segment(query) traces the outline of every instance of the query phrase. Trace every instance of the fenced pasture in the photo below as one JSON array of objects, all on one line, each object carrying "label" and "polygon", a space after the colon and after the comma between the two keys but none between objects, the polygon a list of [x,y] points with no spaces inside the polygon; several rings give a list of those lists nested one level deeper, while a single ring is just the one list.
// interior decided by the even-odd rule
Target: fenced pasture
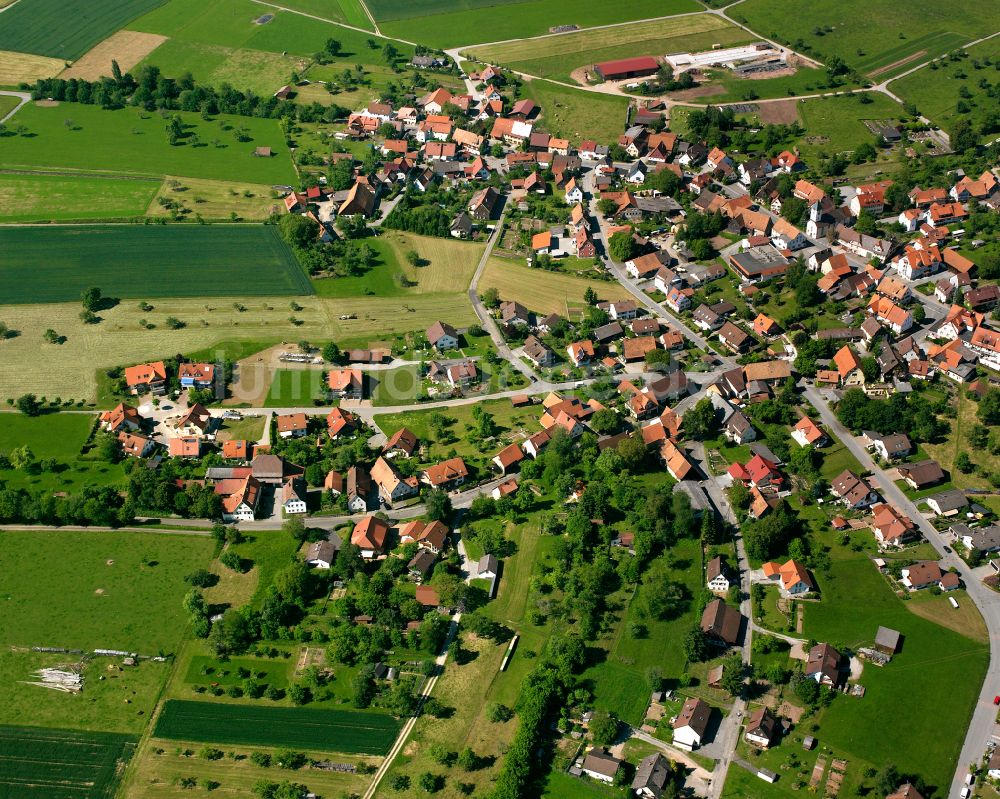
[{"label": "fenced pasture", "polygon": [[99,286],[108,297],[139,298],[231,295],[238,292],[248,295],[300,295],[313,293],[309,281],[274,227],[261,226],[60,226],[41,228],[7,228],[0,231],[0,250],[6,254],[0,268],[3,303],[45,303],[77,300],[88,286]]},{"label": "fenced pasture", "polygon": [[3,24],[0,28],[0,50],[18,51],[68,60],[74,60],[137,17],[163,4],[167,0],[22,0],[4,13]]},{"label": "fenced pasture", "polygon": [[158,718],[154,732],[155,737],[176,740],[190,740],[234,745],[281,746],[358,754],[382,755],[388,751],[399,732],[401,723],[387,714],[362,711],[321,710],[305,708],[283,708],[175,700],[168,700]]},{"label": "fenced pasture", "polygon": [[128,760],[134,750],[137,738],[121,734],[10,726],[0,726],[0,796],[22,799],[109,799],[115,795],[121,770],[119,764]]}]

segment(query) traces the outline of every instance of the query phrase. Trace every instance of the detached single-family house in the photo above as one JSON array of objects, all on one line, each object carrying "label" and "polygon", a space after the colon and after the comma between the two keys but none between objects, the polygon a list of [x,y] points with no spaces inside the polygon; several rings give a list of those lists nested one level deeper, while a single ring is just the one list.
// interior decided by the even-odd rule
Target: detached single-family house
[{"label": "detached single-family house", "polygon": [[719,597],[709,602],[704,609],[700,625],[703,632],[716,644],[727,647],[736,645],[739,641],[743,617],[739,611],[729,606]]},{"label": "detached single-family house", "polygon": [[182,388],[196,388],[200,389],[209,388],[214,384],[215,368],[213,364],[203,363],[183,363],[178,365],[178,377]]},{"label": "detached single-family house", "polygon": [[308,417],[303,413],[294,413],[292,414],[277,415],[276,420],[276,426],[278,434],[281,438],[297,438],[305,435],[308,431]]},{"label": "detached single-family house", "polygon": [[426,331],[426,336],[431,346],[440,351],[455,349],[458,347],[459,339],[456,329],[450,325],[441,321],[435,321]]},{"label": "detached single-family house", "polygon": [[159,361],[124,368],[124,377],[127,387],[131,394],[140,394],[148,391],[154,394],[161,395],[166,392],[166,369],[163,361]]},{"label": "detached single-family house", "polygon": [[685,702],[680,713],[672,722],[673,734],[673,744],[679,748],[689,751],[693,751],[703,743],[709,724],[712,710],[710,705],[698,698],[689,698]]},{"label": "detached single-family house", "polygon": [[454,457],[430,466],[422,472],[421,481],[435,488],[448,490],[464,483],[469,475],[469,471],[463,459],[459,457]]},{"label": "detached single-family house", "polygon": [[306,492],[304,481],[299,478],[289,478],[283,483],[281,496],[282,502],[282,509],[286,515],[303,514],[307,512]]},{"label": "detached single-family house", "polygon": [[594,748],[586,755],[581,766],[581,771],[588,776],[607,784],[612,785],[621,766],[622,761],[610,754],[606,750]]},{"label": "detached single-family house", "polygon": [[903,480],[914,490],[919,490],[944,480],[945,474],[937,462],[929,459],[915,463],[905,463],[898,466],[898,471]]},{"label": "detached single-family house", "polygon": [[716,556],[707,563],[706,568],[706,583],[709,590],[716,593],[724,593],[728,591],[731,584],[723,561],[721,556]]},{"label": "detached single-family house", "polygon": [[811,679],[821,685],[835,686],[840,682],[841,676],[840,666],[841,656],[839,652],[827,643],[820,643],[809,650],[806,665],[804,672],[806,678]]},{"label": "detached single-family house", "polygon": [[387,522],[370,514],[357,523],[351,535],[351,543],[359,548],[362,559],[370,560],[384,553],[389,527]]},{"label": "detached single-family house", "polygon": [[761,748],[768,748],[780,739],[781,727],[778,718],[764,705],[753,712],[747,717],[747,725],[744,735],[746,742]]},{"label": "detached single-family house", "polygon": [[371,479],[378,488],[379,494],[387,505],[391,505],[418,493],[419,487],[415,477],[403,477],[390,460],[380,455],[371,468]]},{"label": "detached single-family house", "polygon": [[792,431],[791,436],[800,446],[804,447],[808,446],[821,447],[827,443],[828,438],[822,428],[808,417],[804,416],[800,420],[794,427]]}]

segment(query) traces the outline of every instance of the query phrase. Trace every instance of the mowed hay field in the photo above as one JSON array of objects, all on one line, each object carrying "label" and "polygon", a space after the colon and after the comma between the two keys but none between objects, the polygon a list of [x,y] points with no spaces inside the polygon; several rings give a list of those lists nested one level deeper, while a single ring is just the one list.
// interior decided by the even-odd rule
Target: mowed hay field
[{"label": "mowed hay field", "polygon": [[178,296],[214,297],[233,294],[236,286],[247,295],[309,294],[312,290],[309,281],[274,226],[140,226],[100,226],[10,227],[0,229],[0,249],[5,253],[0,269],[4,303],[64,302],[76,299],[90,286],[100,287],[108,297],[151,299]]},{"label": "mowed hay field", "polygon": [[797,0],[747,0],[732,11],[733,18],[750,26],[753,30],[782,42],[802,41],[811,48],[806,53],[824,60],[836,55],[863,73],[877,73],[883,78],[913,62],[905,60],[915,56],[914,61],[925,60],[1000,29],[1000,3],[944,4],[930,0],[818,0],[810,5],[806,14]]},{"label": "mowed hay field", "polygon": [[62,221],[91,219],[124,219],[143,215],[163,183],[159,178],[141,179],[124,179],[115,177],[77,175],[0,173],[0,222]]},{"label": "mowed hay field", "polygon": [[166,0],[67,0],[21,0],[4,13],[3,23],[0,27],[0,50],[13,50],[69,60],[77,59],[95,45],[137,17],[166,2]]},{"label": "mowed hay field", "polygon": [[291,9],[332,21],[343,23],[368,30],[372,30],[371,22],[361,5],[361,0],[282,0],[281,5],[286,8]]},{"label": "mowed hay field", "polygon": [[729,45],[752,40],[746,31],[716,15],[704,14],[565,34],[557,36],[525,40],[469,49],[465,53],[475,59],[511,67],[521,72],[542,77],[556,77],[570,81],[570,73],[577,68],[603,61],[639,55],[662,55],[666,53],[709,49],[716,44]]},{"label": "mowed hay field", "polygon": [[55,76],[65,68],[65,62],[61,59],[57,59],[31,54],[8,51],[0,51],[0,86],[8,86],[15,87],[23,82],[32,83],[38,79]]},{"label": "mowed hay field", "polygon": [[[201,350],[211,351],[221,342],[246,343],[259,349],[282,342],[313,341],[350,341],[352,346],[363,346],[396,334],[423,330],[439,318],[461,328],[477,320],[463,288],[454,292],[401,298],[365,296],[336,299],[297,297],[293,300],[301,310],[291,310],[289,297],[260,297],[166,298],[153,301],[153,311],[141,311],[138,301],[126,301],[101,313],[101,324],[84,324],[79,318],[80,302],[0,306],[0,319],[20,335],[0,342],[0,399],[14,398],[30,391],[43,396],[94,400],[97,394],[97,370]],[[61,344],[43,343],[42,334],[51,327],[67,340]],[[170,330],[164,322],[171,316],[185,323],[184,329]],[[246,279],[230,285],[233,291],[243,290]],[[352,314],[357,318],[343,320],[338,317]],[[256,394],[266,391],[266,386],[258,386]]]},{"label": "mowed hay field", "polygon": [[189,740],[223,744],[281,746],[358,754],[382,755],[388,752],[402,724],[388,714],[369,711],[275,707],[176,700],[167,700],[153,730],[156,737],[177,740]]},{"label": "mowed hay field", "polygon": [[97,799],[115,796],[122,764],[131,757],[137,740],[133,736],[96,732],[80,732],[52,729],[6,726],[0,726],[0,796],[24,799]]},{"label": "mowed hay field", "polygon": [[64,79],[78,78],[92,81],[112,74],[112,60],[116,61],[123,72],[128,71],[137,64],[148,54],[165,42],[167,38],[159,35],[128,31],[118,31],[86,53],[61,75]]},{"label": "mowed hay field", "polygon": [[5,610],[0,620],[0,642],[4,645],[63,647],[91,650],[101,648],[132,651],[155,656],[160,649],[169,652],[177,645],[188,619],[181,602],[189,587],[183,576],[208,564],[214,545],[210,536],[125,532],[76,532],[4,531],[0,533],[0,573],[5,574],[2,592]]},{"label": "mowed hay field", "polygon": [[561,0],[528,0],[524,2],[506,2],[494,0],[466,0],[460,3],[440,0],[424,3],[415,3],[408,0],[370,0],[367,4],[383,33],[437,47],[452,47],[470,44],[545,35],[555,26],[574,25],[583,28],[699,11],[703,7],[691,0],[637,0],[627,3],[609,3],[602,0],[581,0],[571,4]]},{"label": "mowed hay field", "polygon": [[[0,167],[44,167],[158,176],[170,174],[221,180],[239,179],[250,182],[285,185],[296,181],[296,175],[277,120],[220,116],[208,121],[193,113],[173,112],[163,115],[134,108],[105,110],[97,106],[69,103],[41,106],[31,102],[17,113],[16,122],[26,128],[26,135],[6,136],[0,149]],[[165,116],[180,115],[185,132],[184,144],[171,145],[167,137]],[[273,154],[270,158],[253,157],[253,151],[260,146],[270,147]],[[239,129],[245,130],[251,141],[236,141]]]},{"label": "mowed hay field", "polygon": [[556,272],[530,268],[521,262],[491,256],[479,284],[480,291],[489,288],[498,288],[501,299],[519,301],[534,312],[542,314],[558,313],[563,315],[581,310],[585,306],[584,295],[588,287],[593,287],[601,300],[611,301],[629,298],[629,293],[619,283],[590,280]]},{"label": "mowed hay field", "polygon": [[284,209],[281,200],[273,196],[276,192],[268,185],[207,180],[203,179],[169,176],[160,186],[145,211],[151,217],[171,217],[171,210],[158,202],[161,197],[178,204],[185,218],[192,219],[197,215],[208,221],[230,220],[230,213],[236,213],[240,221],[263,221],[273,213]]}]

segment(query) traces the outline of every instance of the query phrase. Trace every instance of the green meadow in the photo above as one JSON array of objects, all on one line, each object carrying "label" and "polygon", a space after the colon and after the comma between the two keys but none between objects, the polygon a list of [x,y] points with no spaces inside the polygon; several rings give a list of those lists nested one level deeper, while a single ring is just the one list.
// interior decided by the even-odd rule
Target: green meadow
[{"label": "green meadow", "polygon": [[32,174],[0,173],[0,222],[28,222],[91,219],[121,219],[143,215],[163,181],[156,178],[134,179],[66,174]]}]

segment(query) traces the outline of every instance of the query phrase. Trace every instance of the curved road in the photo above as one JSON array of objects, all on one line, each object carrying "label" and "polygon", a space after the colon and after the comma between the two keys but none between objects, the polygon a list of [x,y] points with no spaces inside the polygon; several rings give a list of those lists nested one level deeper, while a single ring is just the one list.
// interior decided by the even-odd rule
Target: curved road
[{"label": "curved road", "polygon": [[31,95],[27,92],[11,91],[4,90],[0,92],[0,96],[8,96],[18,98],[19,102],[15,107],[0,119],[0,125],[6,122],[10,119],[31,99]]}]

